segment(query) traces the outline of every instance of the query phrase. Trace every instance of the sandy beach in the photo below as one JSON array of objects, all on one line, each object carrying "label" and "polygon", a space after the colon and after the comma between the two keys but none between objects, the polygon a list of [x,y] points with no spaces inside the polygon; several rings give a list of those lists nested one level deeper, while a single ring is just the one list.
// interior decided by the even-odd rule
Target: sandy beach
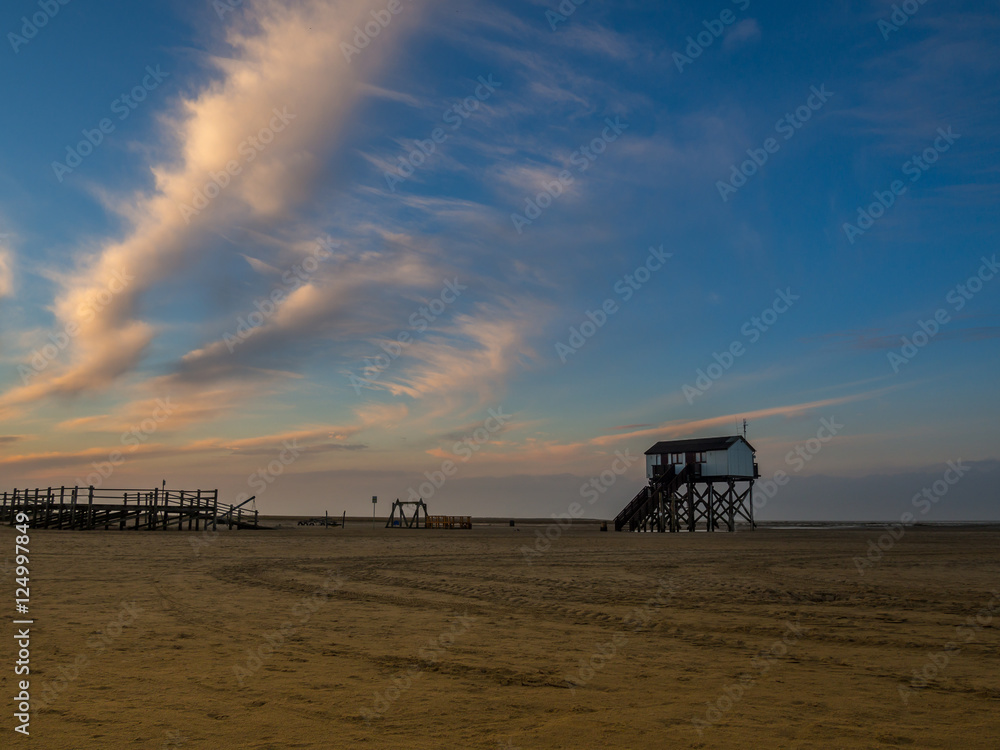
[{"label": "sandy beach", "polygon": [[[551,532],[552,542],[536,542],[546,526],[478,526],[471,531],[387,530],[358,522],[340,530],[287,525],[260,532],[35,532],[32,537],[32,746],[40,748],[509,748],[996,748],[1000,729],[1000,532],[995,528],[910,528],[887,551],[869,552],[884,529],[790,529],[691,535],[602,533],[592,524]],[[8,698],[16,693],[13,672],[5,667],[0,682]],[[13,551],[13,530],[4,527],[0,540]]]}]

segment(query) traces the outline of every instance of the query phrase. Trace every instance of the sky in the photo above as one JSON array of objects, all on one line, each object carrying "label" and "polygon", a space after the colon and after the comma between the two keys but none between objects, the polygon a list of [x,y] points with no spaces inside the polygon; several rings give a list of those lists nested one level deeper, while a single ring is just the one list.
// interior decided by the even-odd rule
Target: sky
[{"label": "sky", "polygon": [[747,433],[760,465],[756,516],[762,520],[895,520],[917,507],[920,521],[1000,520],[998,181],[1000,18],[993,2],[717,2],[471,1],[353,0],[149,2],[10,0],[0,15],[0,90],[4,97],[0,159],[0,488],[59,486],[217,488],[224,503],[254,499],[263,514],[320,514],[387,512],[392,499],[423,496],[432,513],[548,517],[580,503],[587,517],[612,518],[644,484],[643,452],[658,440]]}]

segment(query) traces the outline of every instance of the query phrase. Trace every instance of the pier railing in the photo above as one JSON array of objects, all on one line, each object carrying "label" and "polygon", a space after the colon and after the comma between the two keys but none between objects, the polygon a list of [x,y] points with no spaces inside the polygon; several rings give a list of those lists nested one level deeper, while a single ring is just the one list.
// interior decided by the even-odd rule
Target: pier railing
[{"label": "pier railing", "polygon": [[258,511],[218,502],[218,490],[132,489],[107,489],[90,487],[59,487],[20,489],[0,493],[0,524],[16,525],[18,512],[27,515],[29,526],[35,529],[89,530],[94,529],[188,530],[217,529],[219,524],[238,529],[259,529]]}]

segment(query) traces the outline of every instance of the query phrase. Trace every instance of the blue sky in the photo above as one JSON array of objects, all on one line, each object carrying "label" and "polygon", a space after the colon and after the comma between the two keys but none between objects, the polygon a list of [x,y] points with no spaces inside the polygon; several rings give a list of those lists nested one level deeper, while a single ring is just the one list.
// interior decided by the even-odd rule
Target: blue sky
[{"label": "blue sky", "polygon": [[[427,495],[433,511],[543,516],[565,512],[584,482],[611,466],[617,450],[638,455],[659,439],[734,433],[744,417],[765,478],[786,470],[793,480],[759,509],[762,518],[897,518],[913,496],[959,458],[973,467],[928,520],[997,520],[998,421],[997,134],[1000,21],[990,3],[913,3],[903,25],[889,2],[842,2],[819,8],[748,1],[707,3],[393,2],[17,3],[3,11],[0,88],[6,95],[0,167],[0,470],[4,487],[88,483],[117,486],[219,487],[229,499],[254,494],[265,513],[368,512],[370,496],[403,497],[452,460],[457,471]],[[589,511],[612,517],[644,481],[639,461]],[[799,471],[787,456],[816,435],[824,418],[844,425]]]}]

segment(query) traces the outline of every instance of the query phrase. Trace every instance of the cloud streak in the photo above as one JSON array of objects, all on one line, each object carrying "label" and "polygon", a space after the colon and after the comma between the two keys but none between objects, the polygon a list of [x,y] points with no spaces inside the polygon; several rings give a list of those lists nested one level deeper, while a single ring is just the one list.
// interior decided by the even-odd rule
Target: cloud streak
[{"label": "cloud streak", "polygon": [[[211,438],[176,445],[160,442],[149,442],[132,446],[121,443],[75,450],[28,452],[0,458],[0,465],[6,472],[67,471],[88,469],[90,462],[105,460],[112,453],[117,451],[125,457],[127,464],[180,457],[190,460],[195,457],[213,460],[223,457],[237,460],[242,457],[255,459],[260,456],[274,456],[289,444],[293,444],[297,451],[307,455],[337,451],[362,451],[368,447],[364,444],[344,442],[348,437],[358,432],[358,428],[331,425],[293,430],[250,438],[233,439]],[[228,466],[233,471],[233,463]]]},{"label": "cloud streak", "polygon": [[0,299],[12,295],[14,286],[13,281],[13,264],[11,252],[0,241]]},{"label": "cloud streak", "polygon": [[[190,265],[218,230],[239,223],[287,222],[309,199],[321,166],[334,147],[359,93],[359,80],[392,51],[392,45],[383,38],[350,66],[345,64],[338,46],[376,4],[367,0],[310,1],[288,4],[260,0],[247,4],[242,20],[227,33],[232,55],[211,60],[217,77],[163,118],[165,129],[176,136],[172,156],[151,168],[156,183],[152,191],[120,200],[113,206],[130,224],[124,238],[107,241],[96,253],[79,255],[77,268],[58,277],[62,288],[53,306],[59,322],[77,327],[72,354],[65,366],[51,368],[30,385],[4,394],[0,406],[33,401],[54,395],[72,395],[103,390],[139,366],[157,334],[156,327],[140,315],[144,295]],[[87,314],[87,303],[118,273],[134,277],[134,281],[96,314]],[[196,215],[181,211],[182,205],[195,205],[195,195],[216,192],[207,186],[219,183],[230,174],[218,196]],[[264,131],[282,124],[282,129],[264,144]],[[296,301],[308,308],[310,291],[303,290]]]}]

